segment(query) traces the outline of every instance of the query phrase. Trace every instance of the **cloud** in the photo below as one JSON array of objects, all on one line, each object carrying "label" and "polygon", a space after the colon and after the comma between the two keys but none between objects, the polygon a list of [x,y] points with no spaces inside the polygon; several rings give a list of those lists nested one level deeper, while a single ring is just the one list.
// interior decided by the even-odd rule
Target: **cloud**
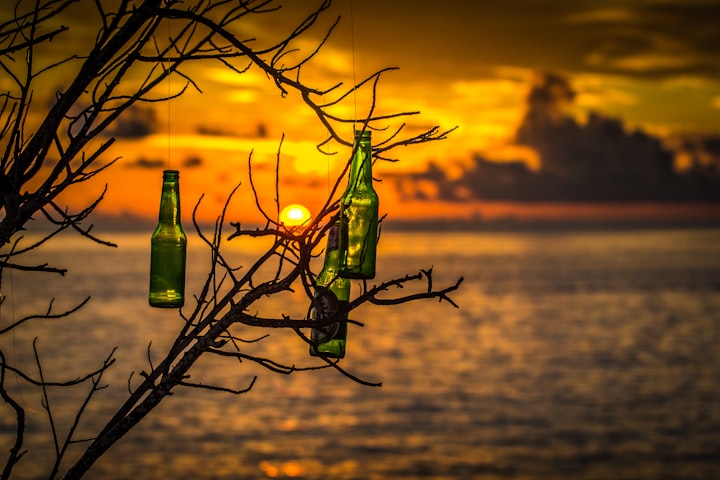
[{"label": "cloud", "polygon": [[689,176],[720,177],[720,135],[692,138],[686,138],[677,150],[679,155],[683,160],[682,170]]},{"label": "cloud", "polygon": [[117,138],[138,138],[147,136],[153,133],[157,130],[158,123],[155,110],[150,107],[146,107],[133,105],[119,116],[106,133]]},{"label": "cloud", "polygon": [[626,8],[601,8],[594,10],[590,10],[573,13],[568,14],[567,18],[570,23],[584,24],[605,22],[612,23],[612,22],[627,21],[635,19],[634,13],[630,10]]},{"label": "cloud", "polygon": [[545,74],[540,77],[527,96],[527,110],[514,138],[516,145],[537,151],[540,162],[539,168],[531,170],[524,160],[497,162],[476,153],[460,177],[451,179],[437,164],[431,164],[427,170],[395,180],[405,198],[462,201],[470,199],[487,200],[578,202],[689,201],[720,201],[720,139],[700,139],[682,146],[688,165],[682,173],[675,170],[675,157],[681,152],[668,150],[658,138],[638,130],[628,131],[620,120],[592,112],[584,124],[579,123],[567,113],[575,98],[575,93],[567,78],[556,74]]},{"label": "cloud", "polygon": [[126,167],[130,168],[153,169],[158,169],[162,168],[168,164],[166,160],[159,158],[152,159],[141,156],[132,162],[126,163]]},{"label": "cloud", "polygon": [[678,2],[668,1],[643,3],[612,9],[590,6],[586,9],[570,13],[565,16],[566,25],[571,28],[571,35],[587,47],[582,57],[588,67],[608,73],[620,73],[643,76],[672,76],[691,72],[703,75],[716,76],[718,72],[717,58],[720,53],[720,31],[712,25],[720,13],[720,5],[716,2],[692,1]]},{"label": "cloud", "polygon": [[[164,169],[169,167],[167,159],[159,158],[149,158],[143,155],[135,159],[134,161],[125,163],[126,168],[136,168],[150,170]],[[192,155],[185,158],[182,162],[182,168],[197,168],[203,166],[205,163],[201,157],[197,155]]]}]

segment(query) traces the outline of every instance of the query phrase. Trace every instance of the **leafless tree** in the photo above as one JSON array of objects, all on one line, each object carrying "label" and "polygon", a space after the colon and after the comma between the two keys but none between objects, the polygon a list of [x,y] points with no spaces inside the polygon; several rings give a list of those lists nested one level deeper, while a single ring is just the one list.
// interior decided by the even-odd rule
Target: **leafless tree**
[{"label": "leafless tree", "polygon": [[[341,126],[355,124],[382,134],[373,149],[374,160],[391,160],[393,148],[445,139],[449,131],[434,127],[418,135],[407,134],[402,119],[417,112],[377,114],[375,91],[386,68],[346,88],[342,83],[315,89],[301,81],[301,71],[323,46],[340,19],[336,19],[316,48],[296,60],[296,42],[323,16],[332,15],[331,0],[324,0],[283,39],[267,45],[241,37],[232,26],[243,17],[276,13],[281,6],[270,0],[211,0],[184,2],[177,0],[118,0],[114,3],[87,0],[18,0],[13,10],[0,16],[0,150],[0,212],[0,287],[4,271],[21,270],[64,275],[65,269],[47,264],[26,264],[23,258],[65,230],[73,230],[90,241],[114,245],[96,236],[86,222],[105,194],[78,211],[71,211],[58,200],[62,192],[78,188],[118,161],[118,157],[108,160],[113,142],[112,128],[131,107],[167,101],[200,87],[183,69],[194,62],[215,62],[239,76],[251,68],[260,68],[283,95],[295,91],[328,132],[319,149],[332,142],[349,147],[353,142],[340,136]],[[248,327],[292,329],[304,342],[311,342],[303,331],[334,320],[316,321],[262,310],[257,300],[292,290],[303,290],[311,304],[316,286],[310,260],[320,252],[322,240],[338,210],[338,189],[346,174],[339,175],[321,211],[304,228],[287,228],[278,221],[279,191],[273,205],[265,205],[254,186],[251,155],[247,164],[257,207],[266,220],[263,227],[248,229],[226,219],[227,207],[218,213],[214,228],[204,232],[193,211],[193,226],[213,256],[204,286],[195,296],[193,304],[178,312],[183,326],[159,363],[151,362],[131,383],[128,399],[90,441],[75,437],[78,421],[103,385],[103,374],[115,363],[114,350],[83,376],[67,380],[46,378],[36,343],[33,347],[37,370],[31,372],[17,366],[0,350],[0,398],[15,415],[15,440],[9,452],[3,454],[2,479],[9,479],[30,453],[25,451],[23,442],[29,414],[6,386],[11,376],[40,392],[55,448],[55,459],[47,478],[80,479],[103,454],[177,388],[211,389],[238,395],[252,389],[253,383],[239,387],[194,383],[189,373],[201,356],[219,356],[235,361],[253,362],[272,372],[287,374],[302,370],[334,368],[353,381],[373,385],[345,370],[337,361],[324,357],[308,367],[298,367],[247,354],[243,348]],[[440,288],[433,284],[432,270],[423,271],[364,287],[351,299],[346,312],[368,303],[387,306],[434,298],[456,306],[450,297],[462,281]],[[72,33],[58,18],[81,3],[86,17],[98,19],[96,39],[87,52],[76,52],[42,65],[36,52]],[[47,389],[86,385],[88,392],[65,431],[57,427]],[[240,269],[224,256],[224,243],[240,237],[265,237],[271,245],[253,264]],[[34,98],[41,82],[68,66],[76,67],[76,74],[56,92],[53,104],[37,119]],[[55,311],[52,298],[46,311],[12,321],[0,320],[0,336],[31,326],[39,318],[64,319],[83,307],[88,299],[65,311]],[[373,100],[369,109],[357,118],[344,118],[331,113],[332,107],[346,101],[359,89],[368,89]],[[55,227],[42,238],[28,245],[19,241],[28,222],[40,216]],[[174,92],[167,91],[168,78],[182,79],[183,86]],[[398,294],[396,289],[417,284],[408,294]],[[275,175],[280,173],[281,140]]]}]

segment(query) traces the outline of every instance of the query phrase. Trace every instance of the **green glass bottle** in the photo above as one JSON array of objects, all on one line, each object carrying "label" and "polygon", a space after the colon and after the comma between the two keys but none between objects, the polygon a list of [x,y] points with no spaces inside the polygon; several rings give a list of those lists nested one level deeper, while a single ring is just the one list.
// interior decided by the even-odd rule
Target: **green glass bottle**
[{"label": "green glass bottle", "polygon": [[[329,230],[324,265],[316,280],[317,290],[315,296],[312,312],[312,320],[324,320],[332,317],[349,302],[350,294],[350,280],[340,277],[338,270],[341,257],[340,243],[342,235],[341,224],[338,220]],[[342,358],[345,354],[347,331],[347,313],[330,325],[311,329],[311,335],[310,354],[314,356],[322,356],[334,358]]]},{"label": "green glass bottle", "polygon": [[355,139],[354,152],[348,185],[341,199],[341,217],[347,228],[348,235],[346,244],[340,245],[343,256],[340,268],[340,275],[346,278],[359,279],[369,279],[374,278],[375,274],[378,222],[379,200],[373,186],[372,173],[372,162],[371,131],[355,131]]},{"label": "green glass bottle", "polygon": [[149,303],[152,307],[171,308],[178,308],[184,305],[186,250],[187,239],[180,222],[179,172],[175,170],[164,170],[163,175],[163,182],[158,224],[151,238],[151,253]]}]

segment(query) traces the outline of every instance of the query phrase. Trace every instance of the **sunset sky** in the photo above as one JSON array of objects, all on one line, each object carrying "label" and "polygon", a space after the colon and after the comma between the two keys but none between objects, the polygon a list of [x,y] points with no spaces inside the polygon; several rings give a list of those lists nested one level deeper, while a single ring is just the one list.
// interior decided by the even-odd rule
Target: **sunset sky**
[{"label": "sunset sky", "polygon": [[[501,2],[366,0],[336,0],[333,7],[296,46],[309,52],[338,15],[342,21],[319,56],[303,70],[303,81],[322,88],[341,81],[347,86],[384,67],[400,67],[382,77],[379,102],[381,111],[421,111],[406,120],[410,133],[435,125],[448,129],[458,126],[448,140],[395,151],[398,162],[375,165],[382,210],[390,219],[555,218],[582,218],[593,216],[654,217],[658,215],[720,217],[720,51],[720,2],[699,0],[559,1],[506,0]],[[320,123],[295,95],[282,99],[273,83],[257,70],[233,75],[216,62],[186,70],[203,90],[155,107],[154,116],[142,111],[134,120],[149,127],[150,135],[124,139],[133,122],[119,124],[115,132],[120,140],[112,153],[123,158],[93,186],[66,198],[75,206],[94,197],[107,181],[110,189],[99,212],[155,217],[163,167],[179,168],[185,218],[201,194],[206,194],[199,213],[205,220],[216,217],[228,192],[240,181],[243,185],[227,216],[246,221],[256,219],[246,174],[249,151],[253,150],[253,173],[272,210],[274,162],[281,136],[285,135],[281,158],[281,204],[302,203],[313,211],[320,206],[347,158],[347,149],[334,156],[322,155],[314,146],[325,138]],[[318,2],[290,1],[278,13],[238,26],[242,37],[275,38],[288,32]],[[67,47],[83,45],[81,34],[92,37],[89,21],[73,22],[77,37],[65,39]],[[363,112],[363,94],[344,104],[342,113]],[[690,171],[703,173],[700,183],[681,175]]]}]

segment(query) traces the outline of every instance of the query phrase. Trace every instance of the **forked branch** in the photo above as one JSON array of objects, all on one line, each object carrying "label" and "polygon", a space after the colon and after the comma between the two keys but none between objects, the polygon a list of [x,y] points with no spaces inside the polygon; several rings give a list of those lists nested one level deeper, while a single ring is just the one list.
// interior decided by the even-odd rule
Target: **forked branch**
[{"label": "forked branch", "polygon": [[[262,302],[266,298],[301,292],[311,306],[318,288],[315,260],[322,254],[321,245],[339,211],[339,191],[350,163],[352,141],[339,133],[349,124],[378,133],[373,150],[374,160],[391,160],[394,149],[445,139],[451,131],[433,127],[417,135],[407,134],[404,119],[419,112],[382,112],[377,94],[380,80],[394,68],[382,69],[346,89],[341,82],[326,87],[306,84],[301,73],[326,45],[340,18],[334,20],[312,47],[301,52],[298,48],[319,19],[330,11],[332,0],[323,0],[282,39],[266,45],[238,35],[238,21],[249,16],[280,14],[279,6],[269,0],[183,2],[178,0],[121,0],[112,4],[89,0],[17,0],[14,20],[0,22],[0,70],[8,79],[0,93],[0,212],[0,285],[4,269],[64,273],[64,269],[18,261],[28,253],[56,239],[59,233],[68,229],[89,240],[108,246],[115,245],[98,237],[85,223],[103,199],[106,191],[77,212],[62,205],[62,194],[81,187],[115,164],[117,159],[104,160],[114,142],[112,128],[130,108],[182,97],[189,90],[203,91],[184,67],[193,63],[215,62],[234,75],[243,75],[252,68],[263,72],[283,96],[295,92],[325,130],[319,149],[333,142],[348,154],[345,169],[336,179],[319,212],[303,228],[290,228],[279,222],[282,137],[277,148],[273,198],[266,198],[256,183],[251,154],[248,158],[249,187],[265,226],[251,229],[225,218],[240,184],[231,191],[211,231],[206,233],[196,218],[203,197],[195,205],[193,224],[209,253],[208,273],[201,288],[179,314],[178,334],[167,350],[151,357],[148,345],[148,366],[130,386],[127,398],[92,440],[74,438],[81,418],[103,385],[104,372],[114,364],[114,350],[97,369],[66,382],[46,378],[36,343],[33,347],[38,374],[30,374],[7,362],[0,349],[0,397],[15,414],[16,435],[0,479],[7,479],[24,454],[25,411],[6,389],[6,375],[13,374],[18,381],[40,393],[49,423],[55,458],[49,477],[56,479],[72,446],[87,442],[87,448],[67,471],[66,479],[80,479],[97,460],[175,390],[183,387],[239,395],[253,388],[255,377],[244,387],[208,384],[191,379],[199,359],[208,354],[234,362],[253,363],[270,372],[286,375],[332,367],[351,381],[375,387],[381,384],[360,378],[340,365],[337,360],[313,357],[286,363],[256,353],[252,348],[283,329],[296,333],[301,342],[312,343],[304,331],[329,325],[338,318],[313,320],[308,313],[287,312],[285,302]],[[432,268],[418,273],[367,285],[338,314],[346,314],[361,306],[384,307],[424,300],[437,300],[458,307],[451,297],[463,281],[439,288],[434,285]],[[71,53],[42,67],[37,64],[39,49],[68,35],[72,29],[57,26],[59,15],[77,2],[94,9],[99,22],[94,42],[86,52]],[[50,389],[86,385],[89,389],[64,434],[58,430],[58,408],[51,404]],[[58,90],[47,109],[34,98],[43,83],[65,65],[75,66],[78,74]],[[21,328],[31,328],[41,320],[59,321],[83,308],[87,299],[74,308],[57,314],[51,306],[44,312],[0,326],[0,336]],[[234,264],[225,249],[228,241],[262,241],[265,249],[247,264]],[[344,116],[333,113],[334,107],[348,100],[361,89],[372,98],[365,112]],[[36,216],[41,216],[53,227],[42,238],[21,245],[19,235]],[[171,92],[163,88],[176,78],[181,86]],[[398,289],[419,286],[406,295],[396,295]],[[223,228],[229,224],[232,230],[228,236]]]}]

